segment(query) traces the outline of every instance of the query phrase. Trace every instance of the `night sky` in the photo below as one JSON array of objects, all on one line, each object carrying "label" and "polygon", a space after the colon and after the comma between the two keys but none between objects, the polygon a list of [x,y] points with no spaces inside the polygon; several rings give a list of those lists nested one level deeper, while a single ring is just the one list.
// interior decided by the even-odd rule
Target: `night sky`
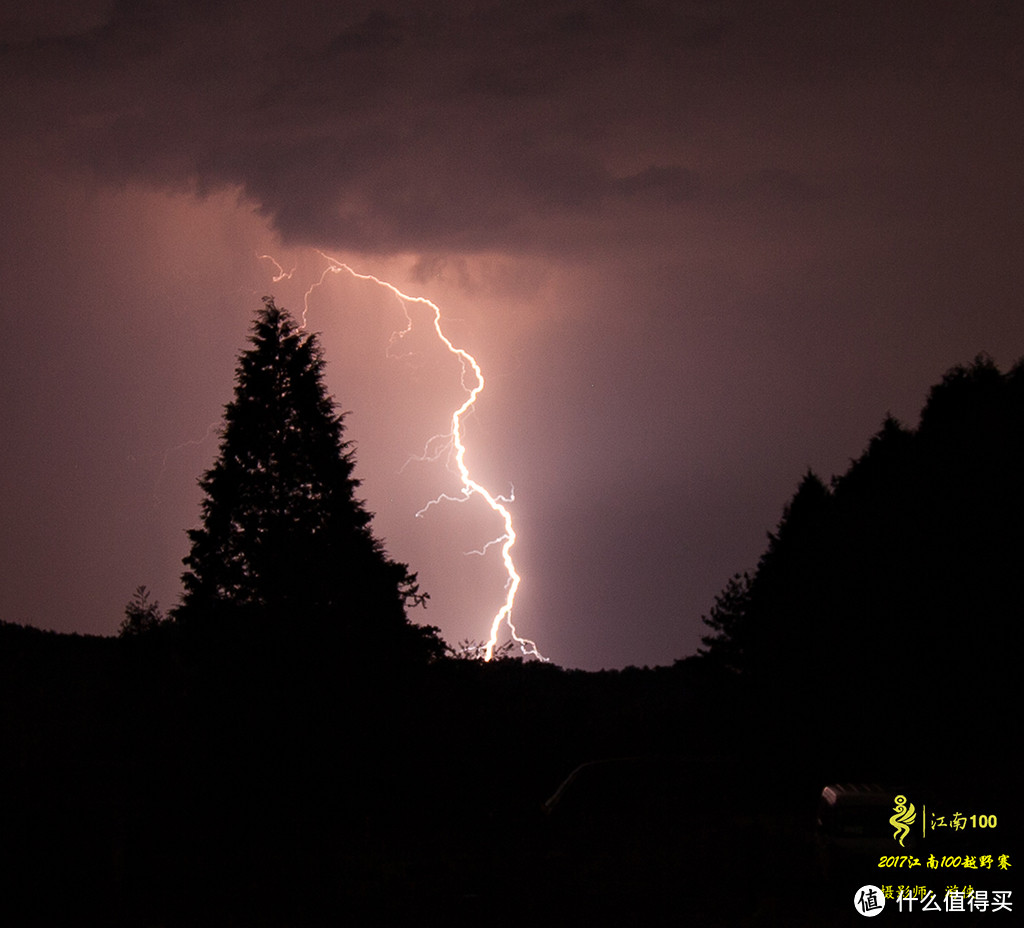
[{"label": "night sky", "polygon": [[[440,305],[446,334],[480,361],[488,384],[465,429],[472,475],[496,493],[515,491],[517,626],[559,665],[592,669],[666,663],[694,652],[714,596],[734,572],[753,568],[803,473],[841,474],[890,412],[912,426],[930,388],[948,368],[986,351],[1004,370],[1023,355],[1024,5],[1011,2],[518,2],[375,3],[7,0],[0,22],[0,226],[3,230],[0,425],[3,555],[0,619],[70,632],[114,634],[135,587],[145,583],[166,609],[178,600],[187,529],[199,523],[197,477],[214,462],[223,407],[231,398],[235,363],[263,294],[301,316],[306,292],[329,264],[318,250]],[[364,497],[390,554],[418,571],[431,604],[412,618],[440,626],[448,642],[483,638],[504,593],[498,554],[465,555],[501,532],[496,518],[474,502],[415,511],[459,482],[439,463],[413,461],[462,399],[458,364],[422,326],[389,352],[391,334],[406,324],[398,300],[374,283],[332,274],[308,296],[308,329],[321,333],[329,387],[347,416]]]}]

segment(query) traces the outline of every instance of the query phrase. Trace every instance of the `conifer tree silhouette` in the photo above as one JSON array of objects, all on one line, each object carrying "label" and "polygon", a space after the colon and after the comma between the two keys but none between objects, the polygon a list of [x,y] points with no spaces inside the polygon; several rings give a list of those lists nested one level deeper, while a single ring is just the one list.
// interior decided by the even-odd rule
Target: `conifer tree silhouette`
[{"label": "conifer tree silhouette", "polygon": [[300,629],[329,628],[361,645],[388,647],[414,630],[413,638],[430,639],[434,630],[411,626],[405,615],[405,606],[423,604],[426,598],[406,565],[391,560],[370,530],[372,515],[356,496],[353,454],[344,437],[344,423],[323,383],[324,358],[315,335],[303,333],[288,314],[267,297],[253,324],[250,348],[242,352],[236,369],[234,400],[226,406],[218,459],[199,481],[204,493],[200,528],[188,531],[192,549],[184,559],[184,595],[174,617],[190,621],[218,615]]}]

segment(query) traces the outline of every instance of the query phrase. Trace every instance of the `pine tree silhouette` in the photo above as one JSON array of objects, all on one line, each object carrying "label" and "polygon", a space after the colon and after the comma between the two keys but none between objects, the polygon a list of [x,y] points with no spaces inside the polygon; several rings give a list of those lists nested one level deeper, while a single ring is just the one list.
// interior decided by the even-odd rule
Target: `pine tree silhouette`
[{"label": "pine tree silhouette", "polygon": [[414,638],[436,642],[432,632],[410,625],[404,607],[423,603],[426,599],[406,565],[391,560],[370,530],[372,515],[357,497],[352,450],[344,438],[344,423],[323,383],[324,358],[315,335],[303,333],[285,310],[278,308],[272,298],[265,298],[250,335],[251,347],[241,354],[236,372],[234,398],[226,407],[218,459],[199,481],[206,495],[202,503],[202,527],[188,531],[192,549],[185,559],[184,595],[174,617],[185,622],[221,615],[282,631],[332,630],[355,645],[386,649]]}]

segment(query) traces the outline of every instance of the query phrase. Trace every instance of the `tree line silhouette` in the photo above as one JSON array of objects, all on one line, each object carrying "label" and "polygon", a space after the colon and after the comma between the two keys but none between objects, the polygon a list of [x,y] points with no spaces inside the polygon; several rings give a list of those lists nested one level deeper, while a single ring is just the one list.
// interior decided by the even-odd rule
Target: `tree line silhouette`
[{"label": "tree line silhouette", "polygon": [[[1021,596],[1013,567],[1021,562],[1024,365],[1003,374],[986,357],[950,371],[932,391],[915,430],[888,418],[861,457],[830,483],[805,475],[754,571],[732,577],[705,618],[704,648],[668,667],[589,673],[506,657],[487,663],[453,659],[436,628],[411,622],[409,612],[427,601],[412,570],[388,557],[360,500],[343,420],[323,384],[324,359],[317,341],[267,298],[240,359],[215,464],[199,479],[205,495],[185,565],[183,599],[165,616],[142,586],[130,600],[117,638],[62,635],[0,622],[0,790],[0,869],[17,888],[0,901],[10,924],[232,924],[301,925],[385,913],[391,922],[421,921],[424,910],[476,924],[621,920],[674,897],[667,871],[699,870],[706,893],[736,881],[700,862],[708,847],[746,846],[748,894],[727,894],[740,907],[780,883],[780,830],[731,832],[753,820],[799,822],[823,781],[839,775],[965,775],[997,761],[1008,723]],[[629,797],[647,796],[644,809],[587,784],[621,768],[587,761],[653,757],[672,760],[623,766],[619,785]],[[581,763],[585,770],[552,806],[543,803]],[[970,748],[950,744],[950,730],[972,732]]]},{"label": "tree line silhouette", "polygon": [[[907,428],[889,415],[860,458],[828,485],[810,471],[803,477],[754,572],[732,576],[706,617],[701,660],[741,680],[760,718],[786,719],[791,741],[813,732],[816,749],[856,735],[858,721],[902,730],[899,754],[914,753],[919,764],[935,754],[931,742],[947,745],[960,731],[971,745],[962,749],[979,767],[999,756],[1006,735],[1004,707],[1015,701],[1014,674],[1024,602],[1020,584],[1012,580],[1024,559],[1024,363],[1003,374],[990,359],[980,355],[971,365],[954,367],[930,392],[917,428]],[[887,736],[878,749],[897,750]]]}]

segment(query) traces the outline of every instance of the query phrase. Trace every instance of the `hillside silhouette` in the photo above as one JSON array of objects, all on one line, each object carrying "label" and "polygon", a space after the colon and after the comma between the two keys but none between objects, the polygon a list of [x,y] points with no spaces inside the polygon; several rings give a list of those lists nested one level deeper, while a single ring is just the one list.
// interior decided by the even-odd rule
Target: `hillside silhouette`
[{"label": "hillside silhouette", "polygon": [[[270,376],[291,365],[304,425],[273,405],[287,390],[260,390],[240,374],[216,464],[202,479],[208,500],[186,564],[185,597],[167,619],[141,589],[128,605],[120,638],[62,635],[0,622],[1,870],[12,889],[0,902],[6,924],[221,925],[419,924],[437,917],[456,924],[674,923],[771,924],[778,908],[804,900],[793,924],[817,924],[839,904],[817,887],[809,841],[815,799],[825,783],[850,778],[922,783],[958,797],[990,796],[1014,841],[1013,777],[1005,756],[1016,704],[1012,663],[1017,653],[1024,502],[1024,365],[1002,373],[985,357],[950,371],[932,390],[916,428],[888,419],[846,473],[828,482],[805,475],[755,569],[730,581],[708,615],[705,648],[666,667],[588,673],[504,656],[487,664],[447,654],[435,630],[407,619],[420,597],[413,573],[386,557],[357,498],[341,420],[318,385],[324,359],[271,302],[257,318],[253,347],[241,359]],[[356,552],[358,571],[333,563],[337,551]],[[296,429],[319,437],[287,455]],[[250,419],[282,416],[275,430]]]}]

